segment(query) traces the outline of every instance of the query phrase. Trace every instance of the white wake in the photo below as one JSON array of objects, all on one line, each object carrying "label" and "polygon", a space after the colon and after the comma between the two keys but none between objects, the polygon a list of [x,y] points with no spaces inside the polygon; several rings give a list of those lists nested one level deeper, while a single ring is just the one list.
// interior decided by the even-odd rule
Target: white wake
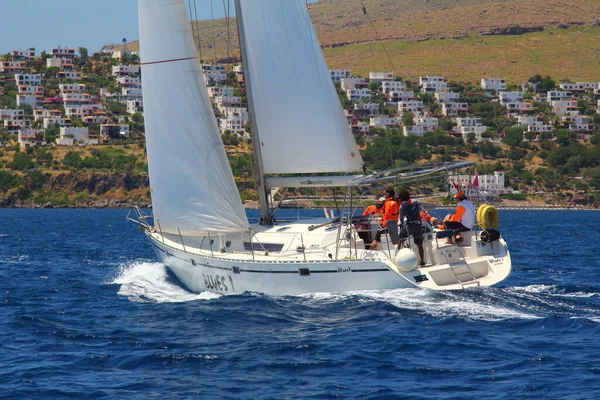
[{"label": "white wake", "polygon": [[141,302],[169,303],[184,302],[199,300],[209,300],[221,297],[223,295],[207,292],[197,294],[189,292],[175,282],[170,282],[166,267],[163,264],[154,262],[137,262],[132,264],[120,266],[117,272],[116,277],[106,283],[121,285],[118,294],[126,297],[132,301]]},{"label": "white wake", "polygon": [[446,293],[442,294],[422,289],[395,289],[391,290],[358,291],[341,294],[327,293],[318,293],[303,296],[318,301],[339,301],[350,296],[359,296],[363,302],[380,301],[386,302],[401,310],[415,311],[424,313],[436,318],[447,318],[454,317],[467,320],[482,321],[500,321],[510,319],[536,319],[541,317],[535,314],[497,304],[483,303],[462,297],[458,294]]}]

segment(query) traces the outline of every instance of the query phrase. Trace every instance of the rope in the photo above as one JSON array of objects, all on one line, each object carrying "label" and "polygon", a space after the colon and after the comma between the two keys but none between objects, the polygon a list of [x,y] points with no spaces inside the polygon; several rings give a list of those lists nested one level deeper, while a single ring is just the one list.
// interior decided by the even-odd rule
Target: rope
[{"label": "rope", "polygon": [[398,74],[393,62],[392,62],[391,58],[379,36],[378,32],[375,25],[373,21],[370,17],[364,4],[363,0],[359,0],[361,4],[363,13],[369,21],[372,27],[375,32],[377,39],[381,44],[383,50],[386,55],[387,58],[391,65],[395,75],[397,76]]},{"label": "rope", "polygon": [[[199,30],[197,14],[196,1],[194,0],[189,0],[188,3],[188,8],[191,21],[191,25],[194,42],[196,47],[199,54],[199,59],[202,60],[202,52],[200,38],[200,34]],[[192,1],[193,1],[193,10],[192,7]],[[194,8],[194,13],[193,11]]]},{"label": "rope", "polygon": [[212,0],[210,1],[211,17],[211,21],[213,40],[212,39],[213,45],[214,53],[214,58],[216,61],[217,57],[216,43],[215,30],[215,22],[214,17],[213,2]]},{"label": "rope", "polygon": [[227,5],[225,2],[227,0],[223,0],[223,7],[225,14],[226,23],[227,29],[227,45],[226,54],[227,58],[231,58],[231,44],[230,23],[230,1],[227,1]]}]

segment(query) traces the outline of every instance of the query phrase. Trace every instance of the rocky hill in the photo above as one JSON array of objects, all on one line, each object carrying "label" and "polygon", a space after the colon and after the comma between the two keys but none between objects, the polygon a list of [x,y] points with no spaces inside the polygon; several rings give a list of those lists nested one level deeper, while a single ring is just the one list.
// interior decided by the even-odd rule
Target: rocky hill
[{"label": "rocky hill", "polygon": [[[411,79],[428,74],[442,74],[452,80],[476,81],[483,76],[499,74],[516,83],[536,73],[562,78],[558,73],[568,71],[563,78],[585,80],[600,79],[600,73],[597,67],[600,48],[596,39],[600,30],[600,9],[595,2],[582,0],[466,0],[324,0],[307,5],[330,67],[349,69],[354,73],[364,75],[373,70],[386,70]],[[239,50],[235,17],[205,21],[197,21],[194,29],[202,58],[209,61],[238,56]],[[137,42],[132,42],[128,48],[138,48]],[[202,0],[191,0],[200,6]]]}]

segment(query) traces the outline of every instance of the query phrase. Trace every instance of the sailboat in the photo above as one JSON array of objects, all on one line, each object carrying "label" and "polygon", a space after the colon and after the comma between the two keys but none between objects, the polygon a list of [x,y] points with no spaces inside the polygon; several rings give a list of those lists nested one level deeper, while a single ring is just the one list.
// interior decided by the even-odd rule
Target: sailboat
[{"label": "sailboat", "polygon": [[[338,99],[304,0],[235,1],[254,148],[256,183],[260,200],[261,218],[258,224],[249,224],[233,177],[205,85],[184,0],[139,0],[140,48],[148,164],[153,208],[151,217],[136,209],[137,216],[127,218],[136,222],[147,237],[158,259],[168,267],[186,287],[195,292],[210,291],[221,293],[261,292],[278,295],[400,288],[420,288],[447,290],[494,285],[506,278],[511,270],[510,254],[504,240],[482,229],[471,231],[466,242],[449,244],[435,233],[428,236],[426,247],[426,267],[418,267],[414,247],[397,248],[398,238],[391,225],[378,250],[367,250],[355,215],[358,206],[353,199],[357,187],[385,184],[406,178],[425,177],[471,164],[441,165],[410,173],[393,171],[365,175],[362,160]],[[298,221],[278,221],[270,201],[270,190],[275,187],[346,187],[346,198],[337,215]]]}]

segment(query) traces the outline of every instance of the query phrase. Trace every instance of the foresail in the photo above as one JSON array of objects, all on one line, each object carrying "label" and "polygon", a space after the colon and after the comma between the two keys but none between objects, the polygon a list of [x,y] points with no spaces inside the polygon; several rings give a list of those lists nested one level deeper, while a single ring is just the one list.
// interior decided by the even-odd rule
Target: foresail
[{"label": "foresail", "polygon": [[213,110],[204,82],[200,63],[197,57],[184,0],[139,0],[139,22],[146,142],[155,225],[166,233],[189,235],[203,235],[247,230],[248,224],[220,136]]},{"label": "foresail", "polygon": [[305,0],[244,0],[239,2],[243,24],[242,38],[247,50],[245,77],[251,84],[255,119],[261,148],[264,174],[349,172],[358,171],[362,168],[362,160],[338,98],[307,10]]}]

